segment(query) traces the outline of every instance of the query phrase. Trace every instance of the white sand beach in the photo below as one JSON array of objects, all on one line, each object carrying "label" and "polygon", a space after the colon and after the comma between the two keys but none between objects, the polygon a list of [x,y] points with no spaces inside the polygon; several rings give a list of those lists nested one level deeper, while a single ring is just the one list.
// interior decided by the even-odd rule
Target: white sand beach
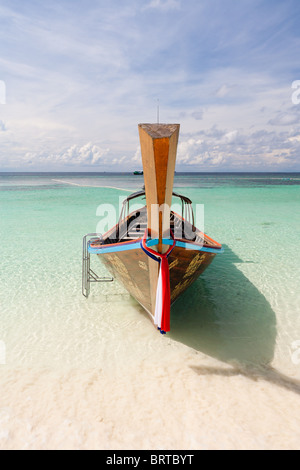
[{"label": "white sand beach", "polygon": [[[111,319],[111,329],[105,334],[104,329],[99,356],[94,360],[102,366],[82,367],[90,348],[78,354],[82,362],[81,366],[59,368],[37,366],[33,368],[0,368],[1,387],[0,406],[0,449],[7,449],[175,449],[300,449],[300,435],[298,411],[300,404],[300,383],[294,378],[287,378],[272,369],[244,368],[236,364],[226,364],[158,334],[143,313],[137,314],[136,308],[127,306],[127,318],[122,322],[120,313]],[[134,322],[138,314],[140,321]]]}]

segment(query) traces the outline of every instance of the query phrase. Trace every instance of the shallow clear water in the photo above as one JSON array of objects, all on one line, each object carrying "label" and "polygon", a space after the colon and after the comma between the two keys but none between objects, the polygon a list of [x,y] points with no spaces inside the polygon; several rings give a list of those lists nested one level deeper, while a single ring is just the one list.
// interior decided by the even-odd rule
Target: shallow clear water
[{"label": "shallow clear water", "polygon": [[[123,174],[16,174],[1,173],[0,178],[0,234],[1,238],[0,305],[0,339],[6,346],[6,367],[42,365],[57,367],[67,364],[91,366],[100,364],[103,357],[100,353],[116,329],[131,321],[134,330],[144,316],[140,308],[118,284],[93,285],[90,300],[81,296],[81,260],[82,236],[96,230],[99,217],[95,214],[100,203],[111,203],[118,209],[119,197],[143,186],[143,177]],[[225,250],[173,307],[170,337],[222,361],[236,361],[257,364],[270,364],[287,375],[300,376],[295,341],[300,340],[300,292],[299,288],[300,270],[300,174],[175,174],[175,187],[193,200],[194,205],[205,204],[205,232],[224,246]],[[93,260],[97,273],[106,273],[97,260]]]}]

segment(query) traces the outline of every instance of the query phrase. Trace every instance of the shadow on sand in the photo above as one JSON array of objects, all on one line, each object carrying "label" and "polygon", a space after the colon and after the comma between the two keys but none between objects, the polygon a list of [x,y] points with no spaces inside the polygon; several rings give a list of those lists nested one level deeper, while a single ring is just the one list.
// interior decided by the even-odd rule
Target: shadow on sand
[{"label": "shadow on sand", "polygon": [[269,366],[273,359],[277,333],[275,313],[266,299],[238,268],[239,264],[243,263],[227,245],[223,255],[218,256],[207,270],[178,300],[172,307],[172,321],[170,337],[175,340],[217,359],[229,363],[240,364],[232,369],[224,369],[193,367],[194,371],[200,374],[215,374],[227,376],[243,374],[254,380],[261,378],[300,394],[300,382],[293,380]]}]

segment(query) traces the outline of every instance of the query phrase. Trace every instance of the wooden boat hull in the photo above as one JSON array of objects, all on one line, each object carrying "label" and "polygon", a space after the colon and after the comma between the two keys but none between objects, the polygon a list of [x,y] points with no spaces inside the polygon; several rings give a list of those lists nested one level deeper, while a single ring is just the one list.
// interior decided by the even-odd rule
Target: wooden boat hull
[{"label": "wooden boat hull", "polygon": [[[119,252],[117,247],[111,247],[112,252],[105,252],[105,250],[98,254],[99,258],[116,280],[122,284],[127,290],[143,307],[153,318],[155,312],[156,292],[159,267],[158,263],[146,255],[139,245],[139,241],[133,244],[127,244],[127,249],[125,244],[118,244],[123,249]],[[183,246],[176,246],[169,257],[171,303],[174,303],[179,296],[202,274],[212,261],[216,254],[214,251],[202,251],[198,249],[192,249],[192,244],[188,249]]]},{"label": "wooden boat hull", "polygon": [[[173,192],[173,185],[179,129],[179,124],[139,124],[139,131],[144,175],[145,189],[134,193],[124,200],[118,223],[98,239],[93,239],[87,248],[85,244],[83,260],[87,266],[82,279],[91,282],[99,280],[97,276],[90,268],[89,259],[90,253],[97,254],[108,270],[144,308],[150,315],[163,334],[170,330],[170,306],[198,277],[208,266],[216,255],[223,251],[221,245],[196,228],[191,199]],[[146,196],[146,205],[130,213],[129,204],[133,199]],[[172,197],[180,198],[182,211],[181,215],[171,210]],[[88,296],[89,286],[82,290]]]}]

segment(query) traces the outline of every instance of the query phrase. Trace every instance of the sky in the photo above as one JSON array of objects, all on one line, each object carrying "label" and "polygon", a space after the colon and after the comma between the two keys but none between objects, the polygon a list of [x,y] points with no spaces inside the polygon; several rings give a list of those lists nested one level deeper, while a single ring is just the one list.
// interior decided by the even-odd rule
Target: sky
[{"label": "sky", "polygon": [[81,0],[0,0],[0,171],[130,171],[142,168],[137,124],[157,121],[158,99],[160,122],[181,124],[176,171],[300,171],[300,0],[92,0],[88,2]]}]

